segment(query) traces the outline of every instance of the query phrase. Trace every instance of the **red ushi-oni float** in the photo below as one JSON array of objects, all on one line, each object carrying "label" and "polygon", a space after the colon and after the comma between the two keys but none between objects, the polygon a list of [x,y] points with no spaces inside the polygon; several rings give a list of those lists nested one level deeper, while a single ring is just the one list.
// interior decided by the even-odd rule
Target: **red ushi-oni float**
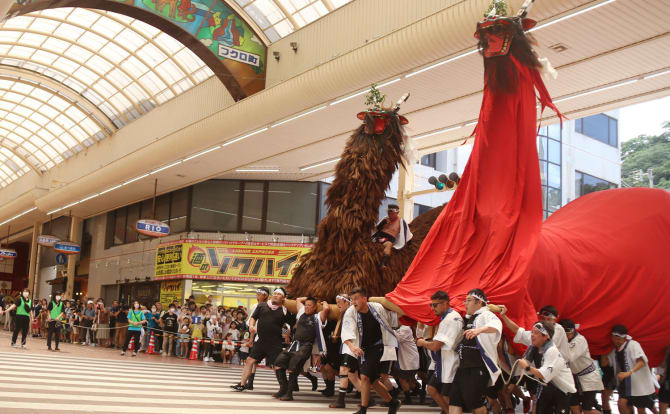
[{"label": "red ushi-oni float", "polygon": [[404,155],[409,148],[397,110],[383,112],[390,119],[377,122],[374,111],[363,114],[364,124],[352,135],[336,168],[335,179],[327,194],[328,213],[318,227],[318,240],[312,250],[304,256],[288,288],[290,296],[312,295],[332,301],[337,294],[360,285],[381,301],[412,320],[432,325],[440,322],[428,306],[430,295],[439,289],[449,293],[452,307],[462,312],[465,295],[472,288],[482,288],[491,303],[506,305],[510,318],[527,328],[537,320],[536,310],[545,305],[555,305],[562,318],[570,318],[580,324],[580,331],[587,339],[593,356],[611,351],[610,330],[614,324],[626,324],[632,337],[643,345],[651,366],[659,365],[670,342],[670,304],[666,296],[670,288],[670,192],[641,188],[605,190],[583,196],[563,207],[543,223],[539,162],[536,148],[537,122],[537,101],[561,115],[552,102],[540,73],[555,71],[532,50],[532,38],[524,32],[536,24],[526,16],[531,1],[526,1],[516,16],[508,17],[497,0],[477,27],[476,34],[484,63],[484,89],[473,151],[450,203],[420,215],[409,226],[414,236],[401,250],[393,250],[386,270],[381,270],[382,247],[370,240],[385,191],[397,166],[409,160]]}]

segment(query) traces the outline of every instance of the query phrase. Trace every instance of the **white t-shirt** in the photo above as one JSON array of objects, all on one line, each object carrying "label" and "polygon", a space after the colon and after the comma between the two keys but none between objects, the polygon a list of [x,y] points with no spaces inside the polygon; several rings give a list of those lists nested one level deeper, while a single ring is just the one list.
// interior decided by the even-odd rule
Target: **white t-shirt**
[{"label": "white t-shirt", "polygon": [[[443,343],[439,351],[440,355],[440,382],[445,383],[452,383],[459,364],[459,356],[456,350],[463,337],[463,320],[459,313],[452,310],[440,323],[433,340]],[[437,368],[437,361],[433,361],[433,363]]]},{"label": "white t-shirt", "polygon": [[[575,337],[568,343],[568,361],[571,371],[575,375],[591,367],[595,367],[595,363],[590,355],[587,341],[584,336],[577,333]],[[577,377],[582,391],[600,391],[604,389],[603,383],[598,369],[597,368],[592,371],[583,375]]]}]

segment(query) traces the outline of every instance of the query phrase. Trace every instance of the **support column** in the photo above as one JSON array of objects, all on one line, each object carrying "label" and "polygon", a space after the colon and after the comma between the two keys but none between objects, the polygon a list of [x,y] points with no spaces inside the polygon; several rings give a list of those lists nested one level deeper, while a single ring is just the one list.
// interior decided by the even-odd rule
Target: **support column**
[{"label": "support column", "polygon": [[411,193],[414,189],[414,165],[407,165],[406,168],[401,165],[399,169],[398,190],[398,204],[400,211],[400,217],[404,219],[409,224],[413,219],[414,203],[412,198],[406,198],[406,195]]},{"label": "support column", "polygon": [[[65,297],[69,299],[73,299],[75,274],[76,263],[78,255],[68,255],[67,270],[67,274],[66,293]],[[80,235],[79,228],[82,221],[81,217],[71,217],[70,236],[70,240],[77,243],[80,243]]]},{"label": "support column", "polygon": [[40,247],[37,243],[37,238],[40,234],[42,225],[37,223],[35,223],[33,227],[32,238],[31,243],[29,263],[29,271],[27,288],[31,291],[32,295],[35,295],[34,290],[35,283],[36,277],[36,272],[38,272],[39,252],[39,247]]}]

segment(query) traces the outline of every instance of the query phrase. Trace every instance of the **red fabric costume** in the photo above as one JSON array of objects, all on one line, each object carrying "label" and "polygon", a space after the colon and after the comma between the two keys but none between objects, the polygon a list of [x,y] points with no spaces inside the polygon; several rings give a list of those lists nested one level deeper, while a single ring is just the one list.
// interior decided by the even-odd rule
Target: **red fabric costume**
[{"label": "red fabric costume", "polygon": [[438,321],[428,305],[430,295],[439,289],[448,292],[452,299],[452,306],[462,311],[466,293],[473,288],[482,288],[492,303],[508,305],[510,317],[526,327],[536,320],[533,304],[526,288],[528,281],[528,267],[538,242],[542,220],[542,207],[539,162],[536,147],[536,88],[543,106],[553,106],[538,72],[519,63],[510,55],[519,76],[518,87],[514,93],[492,92],[486,83],[473,150],[456,192],[433,226],[404,277],[393,292],[387,294],[387,298],[401,307],[408,316],[421,322],[434,324]]}]

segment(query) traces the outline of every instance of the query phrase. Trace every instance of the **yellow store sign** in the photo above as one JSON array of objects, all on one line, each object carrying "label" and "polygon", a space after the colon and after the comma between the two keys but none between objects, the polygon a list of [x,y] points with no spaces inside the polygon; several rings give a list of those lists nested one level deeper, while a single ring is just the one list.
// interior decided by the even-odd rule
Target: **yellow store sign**
[{"label": "yellow store sign", "polygon": [[311,250],[312,244],[292,243],[266,243],[187,240],[183,240],[159,245],[156,253],[155,276],[158,280],[175,279],[199,279],[270,283],[285,283],[289,281],[293,270],[298,264],[302,255]]}]

